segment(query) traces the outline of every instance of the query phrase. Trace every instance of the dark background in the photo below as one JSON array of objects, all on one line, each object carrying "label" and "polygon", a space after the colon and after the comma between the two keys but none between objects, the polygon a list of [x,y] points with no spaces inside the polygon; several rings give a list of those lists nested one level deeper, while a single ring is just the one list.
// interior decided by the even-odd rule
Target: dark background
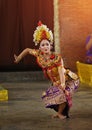
[{"label": "dark background", "polygon": [[[54,0],[0,0],[0,71],[14,71],[41,70],[41,68],[37,65],[35,57],[28,55],[22,59],[20,63],[15,65],[14,60],[14,54],[18,55],[22,50],[28,47],[29,48],[35,48],[35,46],[33,42],[33,35],[34,31],[36,28],[39,20],[40,20],[45,24],[55,33],[53,30],[54,30],[54,22],[57,22],[57,20],[54,20],[54,8],[56,5],[54,7]],[[63,0],[58,0],[58,7],[59,15],[57,14],[59,17],[60,29],[59,27],[60,35],[60,46],[61,54],[64,60],[65,66],[66,68],[70,68],[71,70],[76,71],[77,70],[76,63],[77,61],[84,62],[85,62],[86,51],[85,49],[86,39],[88,35],[92,33],[92,0],[77,0],[79,1],[73,0],[69,0],[67,1]],[[57,44],[59,43],[55,43],[55,45]]]},{"label": "dark background", "polygon": [[14,54],[18,55],[22,50],[28,47],[29,48],[35,48],[35,46],[33,42],[33,35],[34,31],[36,28],[39,20],[41,20],[43,24],[46,24],[52,31],[53,29],[53,0],[0,0],[0,71],[12,71],[36,70],[40,70],[40,67],[37,65],[36,60],[33,56],[29,55],[26,56],[19,64],[15,64],[14,61]]}]

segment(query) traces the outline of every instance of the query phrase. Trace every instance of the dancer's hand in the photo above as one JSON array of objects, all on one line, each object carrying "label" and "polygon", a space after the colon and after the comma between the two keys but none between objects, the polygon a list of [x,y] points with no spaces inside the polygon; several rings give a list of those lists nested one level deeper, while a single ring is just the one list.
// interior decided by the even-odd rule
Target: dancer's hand
[{"label": "dancer's hand", "polygon": [[66,84],[61,83],[63,84],[60,84],[59,88],[63,90],[64,91],[66,86],[64,85]]},{"label": "dancer's hand", "polygon": [[14,62],[17,63],[22,59],[20,58],[15,54],[14,55],[14,60],[15,58]]}]

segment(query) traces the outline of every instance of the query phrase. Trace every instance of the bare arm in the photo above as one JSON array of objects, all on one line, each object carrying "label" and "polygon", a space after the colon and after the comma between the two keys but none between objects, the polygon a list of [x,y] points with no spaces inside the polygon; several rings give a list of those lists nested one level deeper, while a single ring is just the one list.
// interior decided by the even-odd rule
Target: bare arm
[{"label": "bare arm", "polygon": [[28,54],[30,54],[31,49],[29,48],[27,48],[23,50],[18,56],[14,54],[14,60],[15,58],[14,62],[17,63],[24,57]]},{"label": "bare arm", "polygon": [[61,58],[61,64],[58,68],[59,76],[60,76],[61,86],[62,89],[65,89],[65,69],[63,64],[63,60]]}]

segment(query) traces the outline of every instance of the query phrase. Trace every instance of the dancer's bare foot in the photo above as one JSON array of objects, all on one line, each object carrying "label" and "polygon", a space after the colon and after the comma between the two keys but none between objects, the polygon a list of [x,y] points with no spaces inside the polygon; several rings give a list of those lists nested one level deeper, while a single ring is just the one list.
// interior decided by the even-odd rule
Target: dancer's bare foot
[{"label": "dancer's bare foot", "polygon": [[58,114],[58,118],[62,119],[60,120],[66,119],[66,116],[64,116],[60,114]]},{"label": "dancer's bare foot", "polygon": [[65,118],[67,117],[60,114],[55,114],[57,115],[53,115],[52,118],[58,118],[64,120],[62,119],[67,119]]},{"label": "dancer's bare foot", "polygon": [[57,113],[56,115],[52,115],[52,118],[59,118]]}]

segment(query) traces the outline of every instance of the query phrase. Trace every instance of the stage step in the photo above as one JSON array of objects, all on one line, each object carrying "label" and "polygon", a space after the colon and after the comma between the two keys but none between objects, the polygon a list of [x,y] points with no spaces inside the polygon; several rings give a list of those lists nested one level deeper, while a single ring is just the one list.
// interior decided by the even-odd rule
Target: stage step
[{"label": "stage step", "polygon": [[29,81],[27,82],[34,81],[42,81],[47,79],[45,78],[43,72],[41,71],[23,71],[21,72],[0,72],[0,82],[25,82]]}]

